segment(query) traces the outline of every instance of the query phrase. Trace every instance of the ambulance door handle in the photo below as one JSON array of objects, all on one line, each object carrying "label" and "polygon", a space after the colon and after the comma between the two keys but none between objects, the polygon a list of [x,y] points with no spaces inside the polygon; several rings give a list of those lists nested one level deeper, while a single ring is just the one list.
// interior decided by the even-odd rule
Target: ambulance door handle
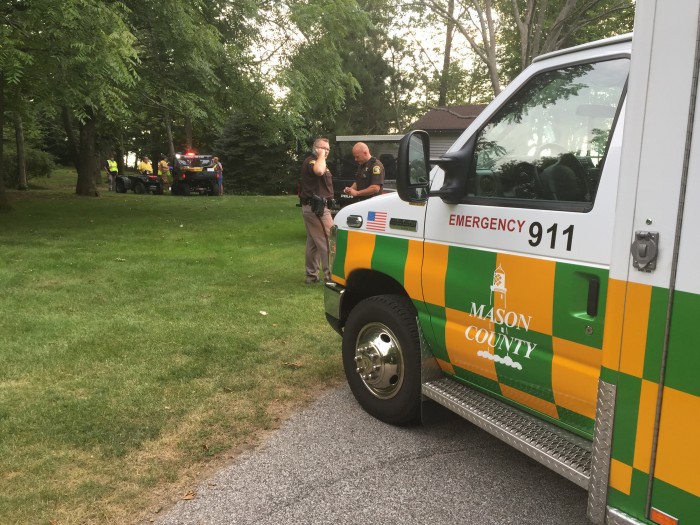
[{"label": "ambulance door handle", "polygon": [[633,267],[641,271],[650,272],[656,269],[656,265],[658,253],[659,237],[659,232],[641,231],[636,231],[634,241],[631,249],[633,261]]},{"label": "ambulance door handle", "polygon": [[598,311],[598,307],[600,286],[600,280],[596,277],[594,277],[589,280],[588,288],[587,309],[586,311],[589,316],[593,317],[597,316]]}]

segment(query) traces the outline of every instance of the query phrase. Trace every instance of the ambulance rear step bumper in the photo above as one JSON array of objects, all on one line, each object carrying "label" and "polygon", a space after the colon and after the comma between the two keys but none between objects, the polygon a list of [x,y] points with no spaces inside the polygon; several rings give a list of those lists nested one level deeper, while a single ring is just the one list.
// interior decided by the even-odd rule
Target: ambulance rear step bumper
[{"label": "ambulance rear step bumper", "polygon": [[591,472],[591,443],[586,440],[477,391],[449,378],[442,378],[422,384],[423,395],[446,407],[491,434],[507,443],[583,488],[587,490]]}]

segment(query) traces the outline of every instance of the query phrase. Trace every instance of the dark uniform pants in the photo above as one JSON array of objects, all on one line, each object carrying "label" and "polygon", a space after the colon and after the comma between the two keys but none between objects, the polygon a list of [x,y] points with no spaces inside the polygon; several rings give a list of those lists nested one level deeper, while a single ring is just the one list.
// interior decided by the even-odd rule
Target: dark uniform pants
[{"label": "dark uniform pants", "polygon": [[310,205],[302,205],[302,212],[307,234],[305,259],[306,273],[306,282],[313,282],[319,280],[319,270],[323,271],[322,279],[326,281],[330,281],[329,252],[328,238],[333,221],[329,208],[325,208],[322,216],[318,217],[312,210]]}]

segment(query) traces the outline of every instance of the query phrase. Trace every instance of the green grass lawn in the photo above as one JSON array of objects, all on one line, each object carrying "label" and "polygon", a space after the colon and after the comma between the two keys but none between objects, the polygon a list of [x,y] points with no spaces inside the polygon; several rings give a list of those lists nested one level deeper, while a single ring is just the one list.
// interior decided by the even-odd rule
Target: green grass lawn
[{"label": "green grass lawn", "polygon": [[14,211],[0,216],[0,523],[63,524],[130,523],[149,518],[160,508],[194,488],[196,480],[246,446],[255,444],[264,430],[276,427],[281,419],[342,377],[340,339],[325,322],[321,287],[304,285],[304,225],[294,197],[180,197],[106,193],[104,186],[99,199],[73,196],[74,172],[61,169],[30,192],[9,192]]}]

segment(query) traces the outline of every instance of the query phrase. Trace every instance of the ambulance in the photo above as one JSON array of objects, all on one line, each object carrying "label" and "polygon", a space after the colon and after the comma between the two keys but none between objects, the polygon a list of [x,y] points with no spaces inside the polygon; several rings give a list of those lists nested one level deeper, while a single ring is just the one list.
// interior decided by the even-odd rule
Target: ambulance
[{"label": "ambulance", "polygon": [[349,386],[361,407],[389,424],[406,424],[428,414],[431,403],[441,404],[589,491],[588,519],[594,524],[700,524],[700,345],[695,337],[700,324],[700,138],[696,113],[700,59],[700,0],[678,0],[665,7],[661,0],[645,0],[636,3],[635,33],[540,56],[498,96],[440,159],[430,159],[428,134],[416,130],[403,137],[398,157],[397,192],[347,206],[336,215],[331,239],[332,281],[324,287],[326,319],[342,337],[342,358]]}]

